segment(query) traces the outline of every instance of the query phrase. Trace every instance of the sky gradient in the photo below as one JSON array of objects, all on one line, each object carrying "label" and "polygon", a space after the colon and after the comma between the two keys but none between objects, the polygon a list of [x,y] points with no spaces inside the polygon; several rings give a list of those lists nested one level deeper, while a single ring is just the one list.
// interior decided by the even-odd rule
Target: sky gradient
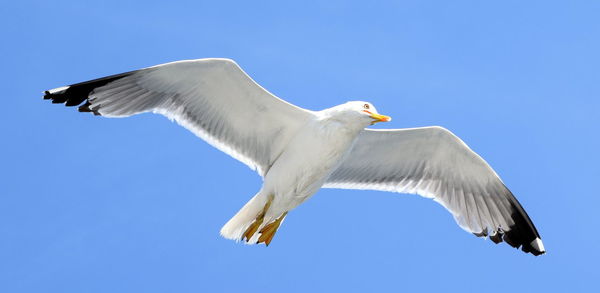
[{"label": "sky gradient", "polygon": [[[187,1],[167,4],[163,1],[104,1],[95,4],[78,1],[13,1],[3,4],[0,85],[4,100],[0,129],[5,139],[0,146],[0,292],[327,292],[394,292],[403,291],[494,292],[589,291],[599,281],[598,193],[593,182],[598,182],[600,106],[600,4],[595,1],[506,1],[491,3],[468,1],[380,1],[375,4],[340,1],[305,2],[256,1]],[[521,203],[537,227],[548,253],[538,257],[475,237],[460,229],[447,211],[433,201],[413,195],[380,192],[325,189],[290,213],[269,247],[237,244],[219,237],[219,228],[260,189],[261,178],[246,167],[162,116],[146,114],[124,119],[105,119],[41,100],[43,90],[171,61],[210,57],[232,58],[261,85],[278,96],[301,107],[318,110],[352,100],[366,100],[394,119],[375,128],[398,128],[440,125],[454,132],[493,167]]]}]

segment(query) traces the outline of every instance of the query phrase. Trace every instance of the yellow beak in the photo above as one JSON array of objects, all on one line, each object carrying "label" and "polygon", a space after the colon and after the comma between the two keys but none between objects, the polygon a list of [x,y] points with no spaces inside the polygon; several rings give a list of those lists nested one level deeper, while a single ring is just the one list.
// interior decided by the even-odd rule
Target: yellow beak
[{"label": "yellow beak", "polygon": [[391,121],[391,117],[389,116],[367,112],[372,115],[370,117],[376,120],[372,122],[374,123],[372,124],[379,122],[387,122]]}]

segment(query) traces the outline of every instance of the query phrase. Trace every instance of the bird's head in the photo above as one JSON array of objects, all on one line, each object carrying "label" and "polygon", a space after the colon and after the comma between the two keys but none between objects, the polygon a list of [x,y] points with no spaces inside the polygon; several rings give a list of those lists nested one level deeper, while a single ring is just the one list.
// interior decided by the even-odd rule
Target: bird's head
[{"label": "bird's head", "polygon": [[346,127],[352,129],[360,130],[370,125],[380,122],[386,122],[391,121],[391,117],[379,114],[376,109],[371,103],[362,101],[351,101],[340,105],[320,111],[321,119],[326,119],[332,121],[337,121],[341,123]]},{"label": "bird's head", "polygon": [[339,109],[346,115],[359,120],[366,125],[372,125],[379,122],[387,122],[391,121],[391,117],[384,115],[379,114],[375,107],[371,103],[362,101],[351,101],[339,106],[343,109]]}]

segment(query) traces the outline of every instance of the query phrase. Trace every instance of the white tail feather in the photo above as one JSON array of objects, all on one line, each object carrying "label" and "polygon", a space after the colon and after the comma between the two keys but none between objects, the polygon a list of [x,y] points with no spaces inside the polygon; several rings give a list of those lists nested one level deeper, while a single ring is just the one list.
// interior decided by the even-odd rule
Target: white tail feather
[{"label": "white tail feather", "polygon": [[[240,241],[243,235],[246,230],[252,223],[263,209],[266,203],[266,196],[261,196],[260,192],[249,201],[224,225],[220,231],[220,233],[224,238],[231,239],[236,241]],[[254,243],[257,241],[251,241],[247,243]],[[258,232],[254,236],[258,237]]]}]

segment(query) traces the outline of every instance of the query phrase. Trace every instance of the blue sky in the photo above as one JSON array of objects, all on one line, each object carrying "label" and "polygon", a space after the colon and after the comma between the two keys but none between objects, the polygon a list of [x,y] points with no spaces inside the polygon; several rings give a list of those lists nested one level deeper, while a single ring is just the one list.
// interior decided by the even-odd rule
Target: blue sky
[{"label": "blue sky", "polygon": [[[5,139],[1,145],[0,193],[0,291],[5,292],[261,292],[313,292],[482,291],[586,291],[598,281],[598,193],[594,186],[598,179],[600,69],[600,4],[595,1],[505,1],[494,3],[479,1],[396,1],[371,3],[336,1],[285,3],[278,1],[191,1],[165,4],[161,1],[104,1],[95,4],[78,1],[9,1],[3,5],[0,86],[4,100],[0,129]],[[260,187],[261,179],[244,165],[213,148],[164,117],[149,114],[123,119],[104,119],[42,101],[42,90],[171,61],[207,57],[228,57],[236,60],[256,81],[280,97],[302,107],[318,110],[356,99],[368,100],[395,120],[377,127],[395,128],[440,125],[452,130],[491,164],[527,210],[542,236],[548,253],[540,257],[529,256],[504,244],[498,245],[463,232],[441,206],[419,196],[369,191],[323,190],[290,214],[270,246],[245,246],[219,237],[219,229]]]}]

